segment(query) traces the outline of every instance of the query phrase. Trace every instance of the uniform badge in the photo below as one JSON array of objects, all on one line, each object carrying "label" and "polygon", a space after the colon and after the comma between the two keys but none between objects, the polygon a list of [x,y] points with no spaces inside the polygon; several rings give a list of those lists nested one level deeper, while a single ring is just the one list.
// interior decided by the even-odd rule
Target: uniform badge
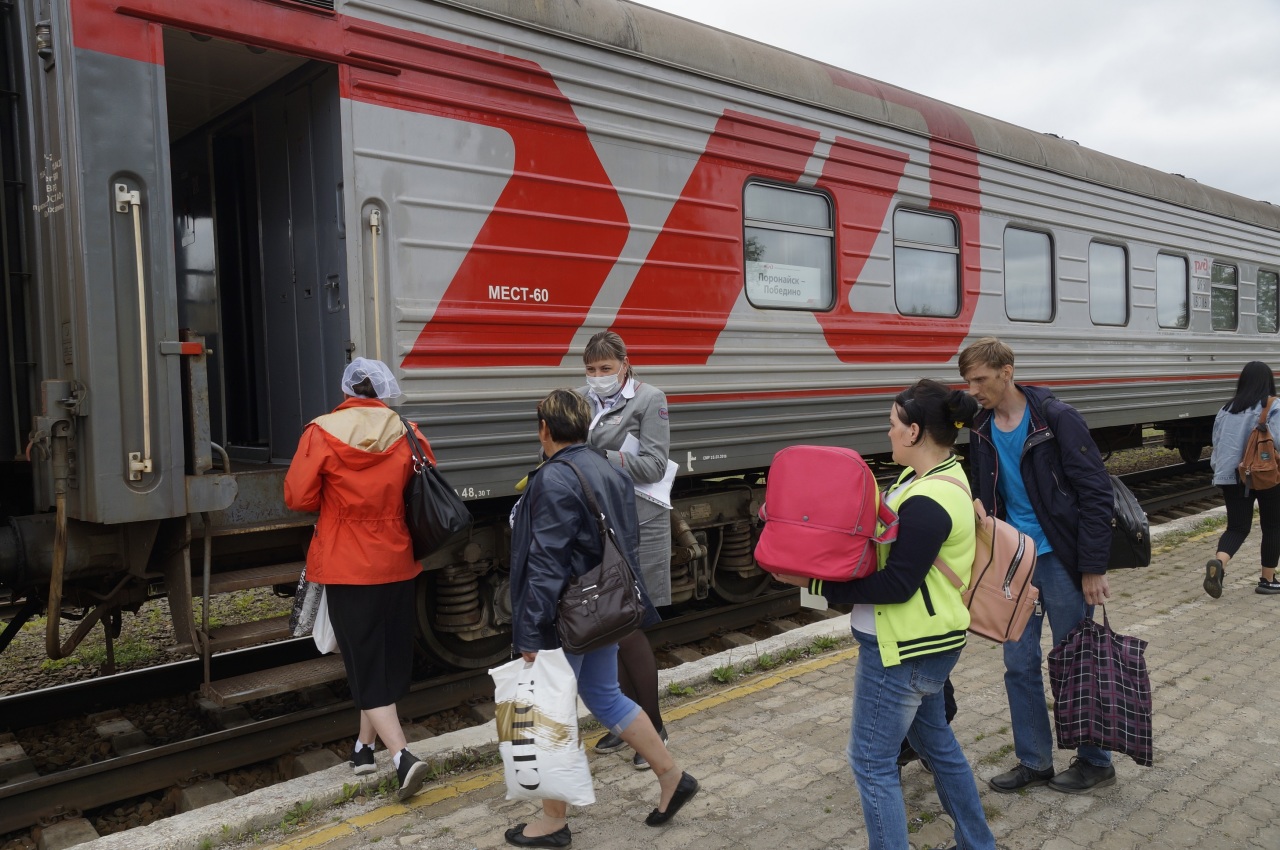
[{"label": "uniform badge", "polygon": [[669,420],[668,410],[665,406],[658,409],[657,413],[660,418],[664,420]]}]

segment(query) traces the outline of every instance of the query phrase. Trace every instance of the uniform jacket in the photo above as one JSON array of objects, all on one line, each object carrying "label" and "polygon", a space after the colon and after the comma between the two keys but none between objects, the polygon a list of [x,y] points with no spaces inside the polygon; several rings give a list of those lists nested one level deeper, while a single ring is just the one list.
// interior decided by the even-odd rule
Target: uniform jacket
[{"label": "uniform jacket", "polygon": [[[320,512],[307,556],[307,578],[317,583],[367,585],[395,582],[415,577],[421,568],[412,555],[412,546],[405,520],[404,488],[412,472],[412,454],[400,417],[378,399],[352,398],[310,423],[304,431],[284,482],[285,505],[295,511]],[[435,462],[429,443],[413,426],[426,455]]]},{"label": "uniform jacket", "polygon": [[[1240,483],[1237,470],[1251,431],[1256,427],[1260,415],[1262,401],[1247,410],[1237,413],[1229,413],[1225,407],[1219,410],[1215,419],[1212,436],[1211,466],[1213,471],[1213,485],[1232,485]],[[1267,424],[1273,440],[1280,447],[1280,398],[1272,404],[1268,415]]]},{"label": "uniform jacket", "polygon": [[[661,480],[666,472],[670,441],[670,428],[665,394],[652,385],[629,379],[622,391],[622,397],[612,408],[596,418],[588,439],[592,446],[604,450],[611,464],[624,471],[637,483],[650,484]],[[634,435],[639,442],[639,453],[622,453],[619,449],[628,434]],[[578,393],[590,400],[589,387],[578,388]]]},{"label": "uniform jacket", "polygon": [[[635,570],[638,534],[632,481],[611,466],[601,453],[585,444],[575,444],[564,448],[530,474],[529,482],[513,518],[511,549],[511,587],[514,649],[524,652],[558,648],[559,640],[555,630],[557,604],[571,577],[581,575],[600,564],[604,549],[599,530],[574,470],[557,460],[571,460],[583,474],[615,534],[624,553]],[[648,625],[660,619],[646,598],[647,615],[643,625]]]},{"label": "uniform jacket", "polygon": [[[1032,507],[1052,549],[1079,587],[1082,573],[1106,574],[1112,537],[1113,493],[1110,479],[1083,416],[1043,387],[1015,385],[1026,396],[1031,423],[1021,457],[1020,469]],[[970,441],[970,458],[977,494],[987,511],[1004,518],[1004,507],[998,501],[998,457],[991,435],[993,411],[983,409],[975,416]]]}]

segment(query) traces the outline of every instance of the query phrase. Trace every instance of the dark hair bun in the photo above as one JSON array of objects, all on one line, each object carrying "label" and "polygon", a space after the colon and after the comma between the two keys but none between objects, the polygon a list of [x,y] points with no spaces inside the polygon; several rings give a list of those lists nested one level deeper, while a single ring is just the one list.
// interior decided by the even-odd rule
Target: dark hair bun
[{"label": "dark hair bun", "polygon": [[962,390],[952,390],[947,397],[947,407],[948,415],[956,425],[971,426],[974,417],[980,409],[978,403],[966,392]]}]

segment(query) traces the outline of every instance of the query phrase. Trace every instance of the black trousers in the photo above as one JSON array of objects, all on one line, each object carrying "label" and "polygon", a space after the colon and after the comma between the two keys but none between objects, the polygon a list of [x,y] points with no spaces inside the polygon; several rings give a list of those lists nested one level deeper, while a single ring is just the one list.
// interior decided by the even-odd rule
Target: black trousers
[{"label": "black trousers", "polygon": [[1223,493],[1228,520],[1226,529],[1219,539],[1217,550],[1234,557],[1252,528],[1255,500],[1257,504],[1262,538],[1261,543],[1260,565],[1264,568],[1275,569],[1280,562],[1280,487],[1262,491],[1251,491],[1246,494],[1242,484],[1219,485]]}]

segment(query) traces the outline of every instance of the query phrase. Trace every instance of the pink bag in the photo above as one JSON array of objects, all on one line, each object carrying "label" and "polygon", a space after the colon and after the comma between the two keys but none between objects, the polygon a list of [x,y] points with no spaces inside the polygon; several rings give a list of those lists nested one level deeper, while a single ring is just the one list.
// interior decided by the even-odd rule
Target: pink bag
[{"label": "pink bag", "polygon": [[822,446],[792,446],[777,452],[767,477],[765,503],[758,512],[765,525],[755,549],[755,560],[765,571],[840,582],[869,575],[877,569],[877,544],[896,540],[899,518],[880,498],[874,477],[859,453],[851,449]]}]

